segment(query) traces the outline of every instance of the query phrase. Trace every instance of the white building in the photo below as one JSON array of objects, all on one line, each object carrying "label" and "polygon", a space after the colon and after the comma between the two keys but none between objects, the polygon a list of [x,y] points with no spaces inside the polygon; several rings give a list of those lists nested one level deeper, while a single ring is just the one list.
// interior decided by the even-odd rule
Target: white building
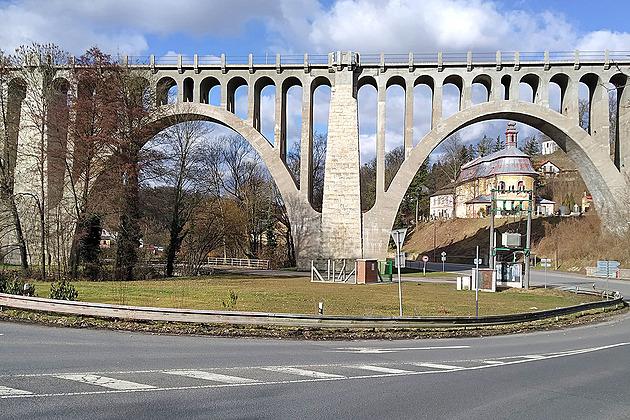
[{"label": "white building", "polygon": [[549,140],[542,142],[542,154],[545,155],[551,154],[558,150],[559,146],[552,140]]},{"label": "white building", "polygon": [[430,198],[430,217],[433,218],[444,219],[448,219],[453,218],[454,208],[454,188],[446,188],[436,192]]}]

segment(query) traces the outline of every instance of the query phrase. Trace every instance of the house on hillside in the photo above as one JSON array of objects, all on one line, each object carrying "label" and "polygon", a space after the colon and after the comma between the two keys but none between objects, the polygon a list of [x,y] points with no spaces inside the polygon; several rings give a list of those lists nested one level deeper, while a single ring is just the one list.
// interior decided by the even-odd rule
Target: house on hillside
[{"label": "house on hillside", "polygon": [[554,177],[558,175],[561,171],[559,167],[551,161],[550,160],[546,160],[540,164],[540,166],[538,170],[541,175],[547,178]]},{"label": "house on hillside", "polygon": [[559,147],[555,141],[551,140],[548,140],[541,143],[541,153],[544,155],[548,155],[553,153],[559,149]]},{"label": "house on hillside", "polygon": [[430,197],[430,217],[436,219],[449,219],[454,217],[454,190],[453,186],[449,186],[437,191],[432,195]]},{"label": "house on hillside", "polygon": [[555,214],[555,208],[556,202],[551,200],[546,199],[541,197],[536,197],[535,199],[536,203],[535,208],[535,214],[545,216],[551,216]]},{"label": "house on hillside", "polygon": [[497,216],[501,216],[502,210],[513,212],[528,209],[529,205],[525,200],[529,197],[528,191],[534,191],[534,182],[538,174],[534,169],[529,156],[517,148],[517,139],[516,122],[509,122],[506,134],[505,148],[487,156],[479,157],[462,166],[460,175],[456,181],[455,196],[455,217],[462,218],[484,217],[490,213],[492,189],[496,191],[496,200]]}]

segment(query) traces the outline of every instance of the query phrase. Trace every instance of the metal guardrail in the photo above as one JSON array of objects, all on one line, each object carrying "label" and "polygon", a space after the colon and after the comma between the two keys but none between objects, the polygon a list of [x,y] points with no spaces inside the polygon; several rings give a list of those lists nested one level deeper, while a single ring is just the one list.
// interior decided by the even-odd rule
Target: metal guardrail
[{"label": "metal guardrail", "polygon": [[[617,292],[607,291],[606,295],[615,294],[613,299],[587,303],[563,308],[527,313],[473,317],[407,317],[318,315],[206,310],[142,307],[69,301],[5,294],[0,294],[0,307],[7,307],[31,310],[123,319],[205,323],[293,326],[299,327],[384,328],[458,327],[499,325],[539,320],[576,313],[587,310],[604,308],[624,304],[623,297]],[[581,293],[602,293],[602,291],[583,291],[576,288],[569,289]]]}]

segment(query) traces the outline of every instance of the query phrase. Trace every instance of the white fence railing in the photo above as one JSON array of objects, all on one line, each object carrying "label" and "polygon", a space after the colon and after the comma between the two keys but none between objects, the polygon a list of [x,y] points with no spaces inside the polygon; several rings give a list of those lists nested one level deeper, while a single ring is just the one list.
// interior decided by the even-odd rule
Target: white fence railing
[{"label": "white fence railing", "polygon": [[240,267],[256,269],[269,269],[269,260],[255,259],[226,258],[210,258],[210,256],[207,260],[206,265],[211,266],[225,266]]}]

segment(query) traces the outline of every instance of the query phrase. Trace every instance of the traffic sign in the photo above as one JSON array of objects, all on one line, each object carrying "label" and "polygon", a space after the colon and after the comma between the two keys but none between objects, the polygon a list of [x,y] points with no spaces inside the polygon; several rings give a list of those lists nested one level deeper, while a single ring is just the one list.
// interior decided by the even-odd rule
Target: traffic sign
[{"label": "traffic sign", "polygon": [[445,256],[447,255],[445,251],[443,251],[442,253],[441,251],[441,256],[443,257],[447,257]]},{"label": "traffic sign", "polygon": [[425,256],[422,257],[422,261],[424,262],[428,262],[429,261],[429,257],[425,255]]},{"label": "traffic sign", "polygon": [[477,265],[478,264],[482,264],[482,259],[480,258],[475,258],[473,262],[473,263]]},{"label": "traffic sign", "polygon": [[403,244],[407,232],[407,228],[403,229],[391,230],[391,235],[397,248],[401,248]]}]

